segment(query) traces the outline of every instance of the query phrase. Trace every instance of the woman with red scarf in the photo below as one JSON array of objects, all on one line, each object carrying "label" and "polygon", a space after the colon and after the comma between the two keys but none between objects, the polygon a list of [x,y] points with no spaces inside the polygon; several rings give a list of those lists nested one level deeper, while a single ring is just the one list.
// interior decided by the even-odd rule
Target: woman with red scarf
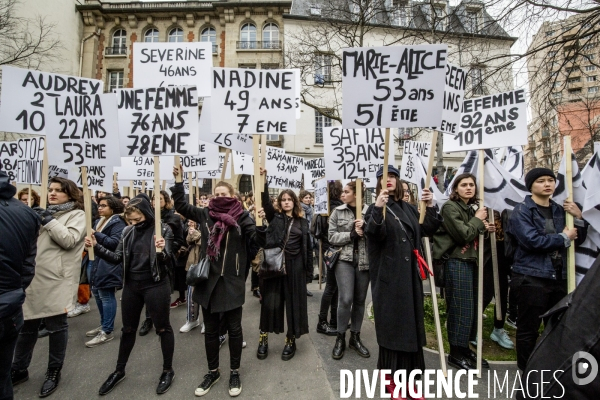
[{"label": "woman with red scarf", "polygon": [[[171,189],[176,211],[187,218],[196,222],[202,238],[209,238],[201,241],[200,260],[207,256],[210,261],[210,269],[208,279],[196,285],[193,296],[193,301],[201,305],[205,328],[205,346],[209,369],[202,382],[195,391],[195,396],[202,396],[208,393],[213,385],[220,379],[219,364],[219,326],[222,314],[227,326],[229,335],[230,365],[231,371],[229,385],[229,393],[233,398],[241,393],[242,387],[239,372],[243,340],[241,323],[242,317],[242,306],[245,301],[245,271],[247,260],[247,243],[254,240],[261,248],[264,244],[264,232],[259,232],[250,216],[235,197],[233,187],[225,182],[218,182],[214,190],[215,197],[210,200],[208,207],[202,208],[195,207],[187,202],[183,183],[177,183]],[[184,171],[174,167],[174,177]],[[260,209],[258,217],[263,218],[264,212]]]}]

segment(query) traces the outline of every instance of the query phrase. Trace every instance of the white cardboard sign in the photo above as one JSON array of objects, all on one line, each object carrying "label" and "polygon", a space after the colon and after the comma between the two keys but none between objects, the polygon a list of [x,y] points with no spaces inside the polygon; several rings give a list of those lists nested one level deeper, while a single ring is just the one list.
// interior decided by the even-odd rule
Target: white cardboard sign
[{"label": "white cardboard sign", "polygon": [[[113,168],[110,166],[92,166],[87,168],[88,182],[88,188],[97,191],[112,193],[113,173]],[[77,187],[83,187],[82,181],[81,172],[79,167],[69,167],[69,179],[76,183]]]},{"label": "white cardboard sign", "polygon": [[451,152],[482,149],[489,149],[497,147],[527,145],[527,112],[525,90],[520,89],[513,91],[507,92],[465,100],[463,104],[463,111],[457,135],[453,138],[447,137],[443,142],[443,152]]},{"label": "white cardboard sign", "polygon": [[197,93],[195,87],[188,87],[179,86],[139,89],[120,89],[116,91],[118,111],[120,146],[120,155],[124,157],[161,155],[195,155],[198,150],[198,113]]},{"label": "white cardboard sign", "polygon": [[344,128],[375,128],[439,126],[441,122],[447,49],[447,45],[441,44],[427,45],[372,47],[352,48],[344,49],[343,54],[342,82],[344,103],[343,110]]},{"label": "white cardboard sign", "polygon": [[[375,177],[377,171],[383,164],[385,146],[384,142],[385,138],[384,130],[379,128],[375,129],[343,129],[339,127],[323,128],[326,178],[330,180],[353,179]],[[389,151],[389,163],[394,164],[394,147],[390,142]]]},{"label": "white cardboard sign", "polygon": [[305,160],[304,170],[303,174],[304,188],[306,190],[314,190],[314,182],[317,180],[325,177],[325,160],[323,156],[322,157],[309,160]]},{"label": "white cardboard sign", "polygon": [[219,159],[218,160],[219,149],[217,145],[212,144],[200,141],[199,146],[198,154],[191,156],[181,156],[180,158],[184,171],[202,171],[213,170],[218,165]]},{"label": "white cardboard sign", "polygon": [[400,174],[400,179],[415,184],[419,184],[420,175],[418,169],[422,163],[422,165],[428,166],[429,158],[431,155],[431,142],[407,141],[404,144]]},{"label": "white cardboard sign", "polygon": [[[218,169],[213,169],[215,170],[197,172],[195,176],[199,178],[216,179],[220,179],[222,172],[223,167],[225,158],[225,153],[219,153],[219,158]],[[231,155],[230,157],[225,174],[225,179],[231,179]]]},{"label": "white cardboard sign", "polygon": [[146,88],[170,86],[180,86],[193,85],[197,87],[197,97],[205,97],[211,95],[211,85],[207,78],[213,66],[212,42],[133,42],[134,78],[134,88]]},{"label": "white cardboard sign", "polygon": [[203,103],[202,112],[199,118],[199,139],[202,141],[215,144],[225,148],[251,155],[253,154],[253,138],[251,135],[241,134],[213,134],[211,131],[211,104],[210,99],[206,98]]},{"label": "white cardboard sign", "polygon": [[296,74],[291,70],[260,70],[225,68],[214,68],[211,75],[212,83],[212,98],[204,100],[211,102],[212,117],[211,122],[211,130],[212,134],[225,133],[296,135]]},{"label": "white cardboard sign", "polygon": [[64,95],[51,100],[46,105],[46,133],[48,140],[48,159],[50,164],[70,166],[120,166],[120,156],[113,146],[119,141],[116,98],[113,93],[84,96],[76,95]]},{"label": "white cardboard sign", "polygon": [[233,156],[234,173],[237,175],[244,175],[242,174],[250,175],[254,175],[254,159],[252,155],[245,154],[237,151],[233,151],[231,155]]},{"label": "white cardboard sign", "polygon": [[42,180],[42,169],[44,148],[46,145],[46,138],[42,136],[36,137],[22,138],[17,141],[17,182],[29,184],[40,185]]},{"label": "white cardboard sign", "polygon": [[[149,181],[154,179],[154,161],[153,157],[121,157],[121,167],[116,167],[114,171],[118,173],[119,180],[145,180]],[[160,180],[172,179],[173,175],[174,157],[163,156],[159,158],[160,166],[159,164]]]},{"label": "white cardboard sign", "polygon": [[302,174],[304,167],[304,158],[297,156],[287,155],[284,149],[267,146],[267,151],[266,168],[268,172],[268,178],[269,188],[291,189],[295,191],[300,191],[302,184]]},{"label": "white cardboard sign", "polygon": [[315,190],[314,194],[315,198],[314,207],[314,211],[315,215],[329,215],[329,204],[328,187],[328,183],[327,179],[324,178],[314,181]]},{"label": "white cardboard sign", "polygon": [[466,86],[467,74],[467,70],[449,63],[447,63],[446,68],[445,86],[442,116],[442,122],[437,130],[457,136],[458,132],[464,97],[464,93]]},{"label": "white cardboard sign", "polygon": [[59,177],[68,179],[68,168],[65,166],[49,165],[48,175],[50,177],[48,178]]},{"label": "white cardboard sign", "polygon": [[5,172],[9,177],[10,182],[16,181],[17,177],[18,145],[18,141],[14,141],[10,142],[0,142],[0,170]]},{"label": "white cardboard sign", "polygon": [[103,81],[24,69],[4,65],[2,69],[2,83],[0,117],[0,131],[41,135],[45,134],[46,119],[44,107],[48,105],[47,100],[66,94],[73,95],[91,95],[103,93]]}]

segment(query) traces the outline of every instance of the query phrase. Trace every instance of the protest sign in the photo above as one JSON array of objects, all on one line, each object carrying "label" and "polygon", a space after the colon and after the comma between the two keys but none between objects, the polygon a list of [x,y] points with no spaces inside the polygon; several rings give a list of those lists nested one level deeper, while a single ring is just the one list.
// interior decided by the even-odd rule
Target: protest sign
[{"label": "protest sign", "polygon": [[2,83],[0,117],[0,130],[8,132],[44,135],[46,126],[45,107],[49,104],[48,99],[52,100],[61,95],[93,95],[103,93],[103,82],[99,80],[69,76],[17,68],[4,65],[2,69]]},{"label": "protest sign", "polygon": [[210,83],[207,78],[213,65],[212,52],[212,42],[133,42],[134,78],[134,88],[149,88],[154,87],[195,85],[197,89],[197,95],[201,97],[210,96]]},{"label": "protest sign", "polygon": [[18,141],[13,141],[11,142],[0,142],[0,171],[3,171],[8,175],[10,183],[17,180]]},{"label": "protest sign", "polygon": [[429,159],[432,151],[430,142],[407,141],[404,144],[400,174],[400,179],[415,184],[419,184],[419,174],[417,170],[419,167],[419,163],[425,166],[426,171],[429,164]]},{"label": "protest sign", "polygon": [[[225,158],[225,153],[219,153],[219,158],[218,169],[211,170],[207,171],[201,171],[196,173],[196,178],[220,179],[222,172],[224,164]],[[225,170],[225,179],[231,179],[231,169],[229,163],[229,167]]]},{"label": "protest sign", "polygon": [[50,164],[48,172],[48,178],[59,177],[68,179],[68,168],[63,166],[51,165]]},{"label": "protest sign", "polygon": [[[343,129],[339,127],[330,127],[323,130],[326,177],[330,180],[367,178],[374,177],[378,169],[383,165],[384,157],[385,141],[383,129]],[[394,161],[394,146],[389,146],[389,159]]]},{"label": "protest sign", "polygon": [[227,133],[296,135],[296,81],[294,72],[290,70],[262,70],[219,68],[213,68],[212,77],[212,92],[210,100],[212,116],[211,121],[211,130],[212,134]]},{"label": "protest sign", "polygon": [[325,177],[325,161],[323,157],[310,160],[305,159],[305,162],[303,174],[303,182],[305,190],[314,190],[314,182],[318,179]]},{"label": "protest sign", "polygon": [[201,115],[199,118],[199,139],[204,142],[216,144],[222,147],[241,152],[245,154],[253,154],[252,136],[244,134],[213,134],[211,131],[211,103],[209,98],[204,99]]},{"label": "protest sign", "polygon": [[489,149],[498,147],[523,145],[527,144],[527,114],[525,89],[518,90],[470,99],[464,101],[460,124],[457,134],[454,138],[446,138],[443,143],[443,152],[452,152],[479,149]]},{"label": "protest sign", "polygon": [[315,189],[314,196],[314,215],[330,215],[329,204],[328,183],[327,179],[323,178],[314,182]]},{"label": "protest sign", "polygon": [[195,155],[198,150],[198,138],[197,93],[195,87],[183,87],[179,86],[141,89],[120,89],[116,91],[118,111],[120,146],[120,153],[122,157],[160,155]]},{"label": "protest sign", "polygon": [[247,175],[254,175],[254,156],[246,154],[237,151],[233,151],[233,157],[234,173],[238,175],[246,174]]},{"label": "protest sign", "polygon": [[447,52],[447,44],[429,45],[372,47],[350,48],[343,50],[342,82],[344,103],[343,118],[345,128],[375,128],[440,126],[441,121],[444,96],[444,82]]},{"label": "protest sign", "polygon": [[[199,141],[199,147],[198,154],[189,156],[181,156],[180,161],[185,171],[204,171],[214,169],[218,162],[219,147],[216,145]],[[162,163],[162,159],[166,157],[161,157],[161,165]],[[162,172],[160,176],[164,176]],[[172,176],[170,172],[168,176]]]},{"label": "protest sign", "polygon": [[301,189],[302,183],[302,174],[304,166],[304,159],[298,156],[294,156],[286,154],[284,149],[267,146],[266,157],[266,168],[268,172],[268,182],[270,188],[291,189],[297,192]]},{"label": "protest sign", "polygon": [[[119,179],[126,180],[144,180],[151,181],[154,177],[154,162],[153,157],[121,157],[121,167],[114,168],[114,171],[118,173]],[[173,157],[164,156],[160,158],[160,175],[163,177],[172,177],[174,162]]]},{"label": "protest sign", "polygon": [[467,77],[467,70],[449,63],[447,63],[446,68],[445,87],[442,114],[442,119],[441,123],[437,129],[442,132],[454,135],[458,134],[458,126],[460,121]]},{"label": "protest sign", "polygon": [[40,137],[22,138],[17,141],[17,182],[37,185],[41,185],[43,169],[42,169],[44,149],[46,142],[45,137],[41,136]]},{"label": "protest sign", "polygon": [[119,141],[116,98],[113,93],[82,96],[78,95],[63,95],[51,100],[47,100],[45,107],[46,119],[46,134],[48,138],[48,160],[50,164],[72,166],[120,166],[120,154],[110,147]]},{"label": "protest sign", "polygon": [[[113,191],[112,186],[113,168],[110,166],[91,166],[87,168],[87,185],[90,190],[99,191],[110,193]],[[79,188],[83,187],[81,169],[80,167],[69,167],[68,172],[68,179],[72,180]]]}]

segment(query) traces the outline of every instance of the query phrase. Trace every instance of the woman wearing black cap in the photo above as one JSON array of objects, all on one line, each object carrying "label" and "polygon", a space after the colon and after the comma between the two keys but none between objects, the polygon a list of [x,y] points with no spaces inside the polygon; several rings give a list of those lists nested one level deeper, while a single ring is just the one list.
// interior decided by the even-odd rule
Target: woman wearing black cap
[{"label": "woman wearing black cap", "polygon": [[[426,214],[423,224],[419,224],[419,213],[416,207],[403,201],[403,190],[400,182],[398,169],[390,165],[388,169],[387,182],[382,182],[383,168],[377,172],[376,203],[370,206],[365,215],[366,224],[364,231],[366,237],[376,333],[379,348],[378,369],[389,369],[393,373],[398,370],[405,370],[409,373],[415,369],[425,370],[424,356],[422,348],[426,342],[424,323],[423,294],[422,280],[427,276],[417,261],[421,256],[414,251],[421,249],[421,237],[433,235],[443,221],[433,207],[433,197],[429,189],[424,189],[421,199],[427,202]],[[387,208],[385,220],[383,214],[383,207]]]},{"label": "woman wearing black cap", "polygon": [[174,349],[174,336],[169,318],[170,286],[167,272],[172,266],[171,256],[173,237],[171,229],[165,223],[161,224],[162,238],[157,239],[155,235],[154,214],[147,195],[141,193],[130,201],[124,213],[125,217],[131,225],[125,228],[116,250],[113,252],[98,244],[94,236],[86,238],[86,246],[93,245],[96,256],[115,264],[122,263],[124,271],[124,286],[122,294],[122,317],[123,327],[116,369],[101,386],[98,394],[103,395],[108,393],[125,378],[125,367],[136,340],[136,333],[143,307],[146,305],[160,339],[163,358],[163,369],[156,391],[158,395],[164,393],[170,388],[174,375],[172,364]]}]

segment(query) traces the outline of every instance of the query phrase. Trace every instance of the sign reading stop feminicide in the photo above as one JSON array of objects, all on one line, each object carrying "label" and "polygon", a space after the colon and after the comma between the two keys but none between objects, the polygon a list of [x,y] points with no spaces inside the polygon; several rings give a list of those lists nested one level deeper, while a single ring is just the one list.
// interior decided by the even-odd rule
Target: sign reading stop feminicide
[{"label": "sign reading stop feminicide", "polygon": [[344,128],[381,128],[404,127],[422,127],[439,126],[441,121],[444,92],[444,84],[447,50],[447,45],[417,45],[415,46],[398,46],[351,48],[344,49],[342,79],[344,104],[343,109]]}]

